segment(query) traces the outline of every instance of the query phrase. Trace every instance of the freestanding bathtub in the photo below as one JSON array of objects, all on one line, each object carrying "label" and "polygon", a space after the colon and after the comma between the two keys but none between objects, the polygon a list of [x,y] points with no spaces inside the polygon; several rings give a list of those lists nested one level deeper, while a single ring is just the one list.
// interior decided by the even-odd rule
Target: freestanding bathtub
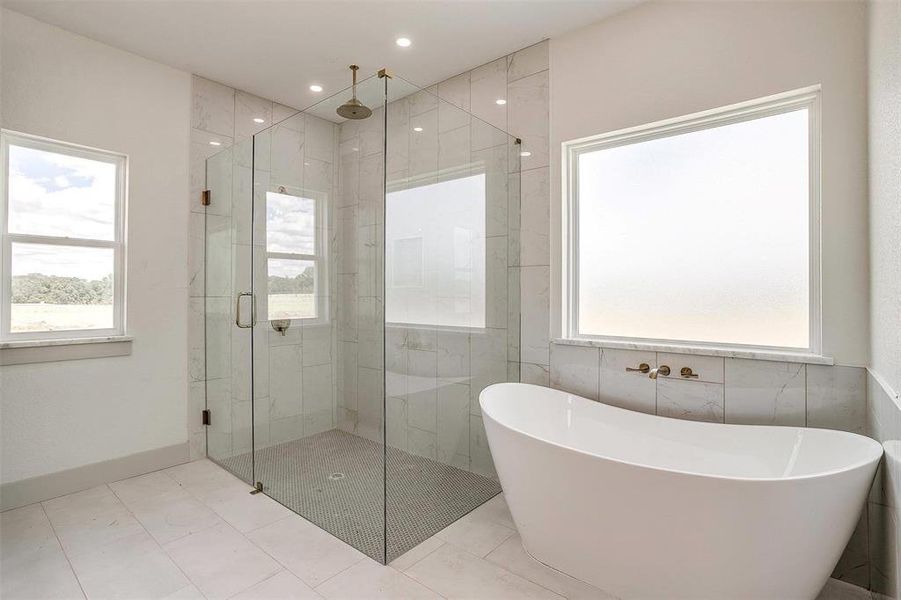
[{"label": "freestanding bathtub", "polygon": [[537,560],[623,598],[750,599],[782,600],[815,598],[828,578],[855,528],[882,453],[882,446],[868,437],[839,431],[790,427],[709,424],[654,416],[616,408],[564,392],[526,384],[506,383],[489,386],[481,393],[480,402],[491,452],[513,517],[527,551]]}]

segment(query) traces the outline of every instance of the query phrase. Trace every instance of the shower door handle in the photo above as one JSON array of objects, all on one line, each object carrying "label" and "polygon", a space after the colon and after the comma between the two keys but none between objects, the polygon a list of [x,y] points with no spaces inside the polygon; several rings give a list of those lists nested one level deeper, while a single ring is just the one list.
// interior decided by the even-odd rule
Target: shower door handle
[{"label": "shower door handle", "polygon": [[[251,292],[239,292],[236,297],[235,318],[235,325],[240,328],[253,328],[256,324],[256,304],[255,295]],[[241,301],[242,297],[251,297],[251,324],[242,324],[241,319]]]}]

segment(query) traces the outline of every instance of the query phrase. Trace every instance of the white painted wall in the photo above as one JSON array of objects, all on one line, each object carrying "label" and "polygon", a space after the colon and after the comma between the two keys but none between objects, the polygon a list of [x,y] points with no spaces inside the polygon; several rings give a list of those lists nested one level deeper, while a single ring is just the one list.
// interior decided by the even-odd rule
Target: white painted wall
[{"label": "white painted wall", "polygon": [[188,156],[191,107],[190,75],[37,21],[14,12],[2,10],[2,125],[6,128],[120,152],[129,155],[127,333],[135,337],[131,356],[0,367],[0,408],[2,412],[0,480],[5,483],[187,442],[186,404],[187,236]]},{"label": "white painted wall", "polygon": [[896,396],[901,392],[901,0],[876,0],[870,3],[869,28],[869,137],[870,251],[871,368]]},{"label": "white painted wall", "polygon": [[[822,203],[824,350],[840,364],[862,366],[868,364],[868,286],[866,132],[866,4],[853,2],[652,2],[551,40],[550,65],[550,91],[552,246],[555,250],[552,268],[552,335],[560,334],[560,144],[568,140],[670,118],[819,83],[822,87],[823,185]],[[649,266],[649,273],[664,266]]]}]

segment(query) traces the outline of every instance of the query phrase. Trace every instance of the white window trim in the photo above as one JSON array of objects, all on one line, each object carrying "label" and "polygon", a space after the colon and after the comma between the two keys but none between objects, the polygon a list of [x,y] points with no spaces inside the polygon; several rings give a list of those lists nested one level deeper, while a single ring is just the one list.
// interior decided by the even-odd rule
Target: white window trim
[{"label": "white window trim", "polygon": [[[327,197],[325,193],[284,185],[278,185],[267,191],[273,193],[287,195],[302,199],[313,200],[315,213],[314,238],[314,254],[268,251],[268,239],[264,240],[266,261],[265,260],[266,276],[264,289],[267,309],[266,314],[268,321],[278,320],[271,317],[268,310],[268,299],[269,295],[268,282],[268,259],[281,259],[313,262],[315,272],[314,283],[314,300],[316,312],[316,317],[294,318],[288,319],[293,324],[310,325],[325,324],[329,322],[327,256],[327,244],[323,243],[323,239],[327,230]],[[266,235],[268,236],[268,215],[265,216],[267,227]]]},{"label": "white window trim", "polygon": [[[11,343],[30,341],[45,341],[49,344],[63,340],[126,338],[126,223],[128,175],[127,171],[128,157],[123,154],[4,129],[0,132],[0,159],[3,171],[0,180],[0,256],[0,342]],[[8,148],[9,144],[115,164],[117,177],[115,207],[114,240],[107,240],[10,233],[8,218]],[[113,313],[113,328],[62,330],[42,332],[11,332],[11,247],[13,242],[17,242],[113,249],[114,258]]]},{"label": "white window trim", "polygon": [[[820,86],[816,85],[728,106],[562,143],[562,191],[563,195],[562,218],[562,323],[563,341],[589,341],[594,345],[652,350],[662,347],[675,351],[717,355],[741,355],[749,358],[793,355],[804,358],[822,357],[821,218],[821,129]],[[676,135],[783,113],[803,108],[808,109],[809,127],[809,323],[810,346],[806,348],[723,343],[713,343],[685,340],[639,338],[581,334],[577,333],[578,313],[578,244],[576,223],[578,218],[578,158],[581,153]]]}]

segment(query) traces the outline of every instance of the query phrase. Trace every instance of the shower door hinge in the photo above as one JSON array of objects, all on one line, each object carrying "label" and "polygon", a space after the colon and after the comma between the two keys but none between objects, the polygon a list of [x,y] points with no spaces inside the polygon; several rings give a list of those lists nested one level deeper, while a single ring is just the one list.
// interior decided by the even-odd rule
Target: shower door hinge
[{"label": "shower door hinge", "polygon": [[201,191],[201,204],[204,206],[209,206],[211,203],[211,193],[209,189]]},{"label": "shower door hinge", "polygon": [[263,486],[262,482],[258,481],[254,484],[254,489],[249,493],[252,495],[258,494],[262,492],[263,490]]},{"label": "shower door hinge", "polygon": [[209,426],[211,423],[211,413],[209,409],[205,409],[203,410],[202,411],[202,425]]}]

